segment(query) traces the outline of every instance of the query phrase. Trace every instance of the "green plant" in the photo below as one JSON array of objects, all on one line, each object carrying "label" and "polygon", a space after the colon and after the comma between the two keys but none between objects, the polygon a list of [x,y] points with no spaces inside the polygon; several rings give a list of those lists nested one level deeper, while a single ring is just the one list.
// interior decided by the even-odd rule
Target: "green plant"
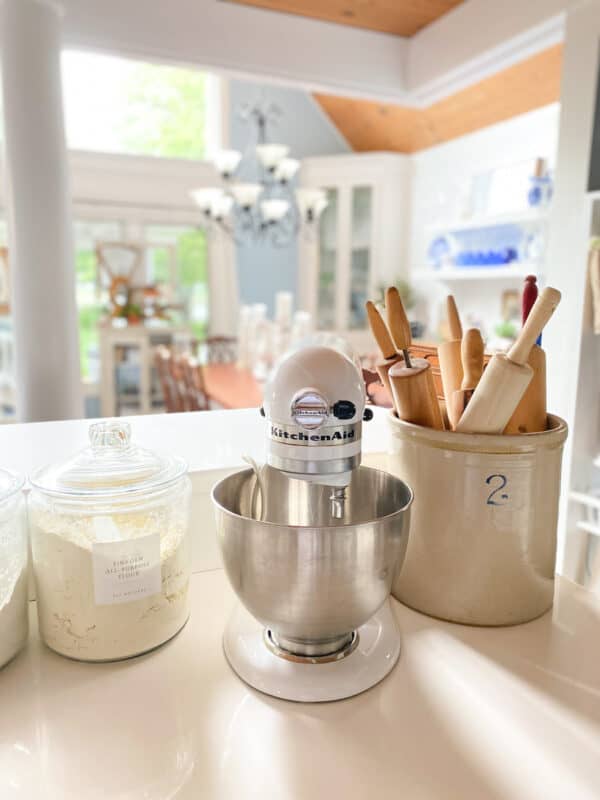
[{"label": "green plant", "polygon": [[[414,307],[417,299],[414,291],[410,283],[403,279],[396,279],[393,285],[397,288],[402,300],[405,309],[408,310]],[[381,302],[384,302],[385,298],[385,291],[388,285],[384,284],[380,284],[378,288]]]},{"label": "green plant", "polygon": [[517,328],[513,322],[507,321],[503,321],[495,326],[494,331],[496,335],[502,338],[511,339],[515,339],[517,335]]}]

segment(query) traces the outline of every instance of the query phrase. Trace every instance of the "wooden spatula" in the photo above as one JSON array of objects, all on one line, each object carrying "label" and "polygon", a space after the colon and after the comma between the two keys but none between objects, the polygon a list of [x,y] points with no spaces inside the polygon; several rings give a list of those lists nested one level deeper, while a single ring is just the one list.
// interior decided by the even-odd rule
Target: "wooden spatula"
[{"label": "wooden spatula", "polygon": [[447,300],[447,317],[449,325],[451,339],[438,345],[438,354],[442,383],[448,416],[451,427],[455,428],[459,418],[454,416],[453,394],[461,389],[463,374],[461,355],[462,327],[456,304],[453,295],[448,295]]},{"label": "wooden spatula", "polygon": [[484,343],[480,332],[476,327],[466,331],[462,339],[461,358],[463,373],[461,388],[453,393],[451,400],[452,410],[449,416],[458,421],[466,408],[482,375],[484,363]]},{"label": "wooden spatula", "polygon": [[452,294],[447,297],[447,314],[450,333],[450,340],[462,340],[463,334],[462,326],[456,303]]},{"label": "wooden spatula", "polygon": [[370,328],[380,350],[382,357],[376,364],[376,369],[384,385],[387,389],[393,398],[393,395],[388,375],[390,368],[403,359],[397,352],[385,322],[377,308],[372,301],[367,301],[366,307]]},{"label": "wooden spatula", "polygon": [[389,287],[386,291],[385,303],[389,329],[392,339],[397,351],[401,351],[403,355],[406,367],[411,368],[411,361],[409,351],[411,343],[411,337],[410,324],[405,312],[401,297],[396,287]]}]

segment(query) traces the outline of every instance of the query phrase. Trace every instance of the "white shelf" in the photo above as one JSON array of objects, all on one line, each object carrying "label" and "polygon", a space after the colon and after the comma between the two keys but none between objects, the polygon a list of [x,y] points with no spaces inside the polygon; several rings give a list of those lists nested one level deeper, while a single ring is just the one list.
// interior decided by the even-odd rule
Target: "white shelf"
[{"label": "white shelf", "polygon": [[411,273],[411,278],[416,281],[434,281],[441,282],[454,281],[501,280],[522,279],[530,274],[534,274],[539,278],[540,264],[525,262],[510,266],[470,267],[456,267],[434,270],[429,268],[416,270]]},{"label": "white shelf", "polygon": [[441,233],[445,232],[449,233],[468,230],[514,224],[517,225],[533,224],[545,222],[548,218],[548,209],[541,211],[533,209],[527,209],[519,212],[509,213],[490,216],[475,216],[467,219],[442,222],[435,222],[426,226],[426,231],[431,234],[438,232]]}]

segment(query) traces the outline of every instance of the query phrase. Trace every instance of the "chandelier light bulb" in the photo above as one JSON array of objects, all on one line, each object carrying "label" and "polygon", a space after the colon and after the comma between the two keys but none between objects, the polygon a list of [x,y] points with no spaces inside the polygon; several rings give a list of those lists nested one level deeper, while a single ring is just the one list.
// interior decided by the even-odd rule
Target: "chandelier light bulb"
[{"label": "chandelier light bulb", "polygon": [[211,206],[211,214],[217,221],[221,221],[229,215],[233,206],[234,200],[232,196],[224,194],[214,198],[214,200]]},{"label": "chandelier light bulb", "polygon": [[325,195],[324,197],[319,198],[315,204],[313,210],[314,219],[317,220],[319,219],[322,213],[328,205],[328,201]]},{"label": "chandelier light bulb", "polygon": [[209,188],[203,188],[194,190],[190,192],[192,198],[201,211],[207,215],[211,215],[213,205],[218,199],[224,195],[224,190],[217,188],[211,187]]},{"label": "chandelier light bulb", "polygon": [[300,166],[300,162],[298,160],[290,158],[283,158],[277,165],[275,169],[275,175],[276,179],[282,182],[288,182],[293,179]]},{"label": "chandelier light bulb", "polygon": [[220,150],[214,156],[213,163],[218,172],[225,178],[230,177],[237,169],[242,158],[242,153],[236,150]]},{"label": "chandelier light bulb", "polygon": [[288,146],[279,144],[263,144],[256,147],[256,154],[258,159],[265,169],[270,171],[274,171],[281,161],[287,157],[290,149]]},{"label": "chandelier light bulb", "polygon": [[287,200],[281,199],[271,199],[267,200],[263,200],[260,204],[261,213],[265,222],[269,224],[275,223],[281,220],[289,210],[290,204]]},{"label": "chandelier light bulb", "polygon": [[239,205],[245,209],[249,209],[254,206],[263,188],[261,184],[251,183],[239,183],[231,185],[230,190],[232,196]]},{"label": "chandelier light bulb", "polygon": [[296,198],[302,220],[309,222],[317,221],[328,204],[327,196],[325,191],[320,189],[305,189],[296,190]]}]

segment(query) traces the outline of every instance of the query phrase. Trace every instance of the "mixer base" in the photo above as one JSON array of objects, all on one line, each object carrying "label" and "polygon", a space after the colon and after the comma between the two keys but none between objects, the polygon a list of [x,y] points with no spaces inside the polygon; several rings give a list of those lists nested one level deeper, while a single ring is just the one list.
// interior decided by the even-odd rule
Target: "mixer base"
[{"label": "mixer base", "polygon": [[226,628],[223,640],[224,652],[231,667],[243,681],[260,691],[278,698],[301,702],[324,702],[347,698],[365,691],[381,681],[394,668],[400,653],[400,637],[388,600],[370,620],[358,629],[356,645],[346,656],[339,659],[313,662],[307,659],[291,660],[276,654],[265,642],[265,629],[239,603],[233,613]]}]

